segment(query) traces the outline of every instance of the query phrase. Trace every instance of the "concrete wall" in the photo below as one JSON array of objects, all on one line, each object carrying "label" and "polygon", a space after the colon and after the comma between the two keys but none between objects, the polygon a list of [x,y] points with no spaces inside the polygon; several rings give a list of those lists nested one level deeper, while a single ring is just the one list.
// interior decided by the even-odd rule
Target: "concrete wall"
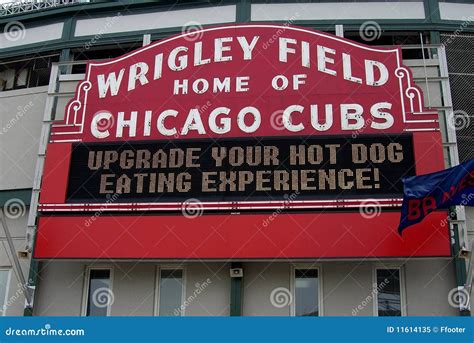
[{"label": "concrete wall", "polygon": [[[19,259],[21,268],[21,271],[17,271],[14,267],[13,258],[14,257],[9,248],[5,233],[5,229],[0,222],[0,240],[1,244],[0,249],[0,268],[10,270],[10,281],[7,289],[5,314],[9,316],[22,316],[25,302],[24,291],[25,293],[25,287],[21,280],[20,274],[21,272],[27,281],[30,262],[29,258],[23,258]],[[18,212],[19,218],[12,218],[6,217],[5,221],[11,235],[15,250],[15,256],[17,251],[25,249],[25,230],[27,222],[27,218],[28,208],[25,207]]]},{"label": "concrete wall", "polygon": [[[272,291],[278,288],[290,290],[290,275],[291,265],[288,263],[244,263],[243,298],[243,315],[248,316],[287,316],[291,313],[289,306],[281,307],[276,307],[272,305],[271,298]],[[283,297],[285,293],[281,293]]]},{"label": "concrete wall", "polygon": [[440,259],[418,260],[415,259],[406,264],[405,269],[407,315],[412,316],[455,316],[460,313],[448,303],[448,292],[456,286],[455,281],[454,267],[451,259]]},{"label": "concrete wall", "polygon": [[176,27],[178,28],[192,26],[193,27],[212,24],[232,22],[236,20],[236,5],[175,10],[170,9],[137,14],[122,14],[111,17],[102,17],[85,19],[81,19],[77,21],[75,29],[75,36],[96,36],[99,34],[107,34],[123,32],[169,28]]},{"label": "concrete wall", "polygon": [[474,18],[474,4],[470,3],[443,2],[440,2],[439,5],[440,12],[440,16],[442,20],[454,20],[471,22]]},{"label": "concrete wall", "polygon": [[[391,261],[379,262],[332,262],[320,263],[322,296],[320,307],[324,316],[371,316],[375,314],[373,288],[375,265],[390,267],[396,265]],[[401,267],[404,281],[403,289],[406,314],[412,316],[457,315],[457,310],[448,304],[448,292],[455,287],[453,266],[449,259],[412,259]],[[65,315],[76,316],[81,315],[83,296],[84,278],[86,267],[84,263],[55,261],[43,263],[40,275],[40,285],[37,289],[35,315]],[[188,304],[185,308],[185,316],[229,316],[230,284],[229,265],[222,263],[190,263],[185,265],[185,287]],[[271,300],[274,289],[285,289],[291,292],[291,267],[301,265],[284,262],[248,262],[243,265],[244,271],[243,294],[243,316],[290,316],[291,302],[281,307]],[[153,316],[154,312],[157,263],[117,263],[109,265],[113,268],[113,290],[114,301],[111,307],[111,316]],[[197,295],[194,291],[208,279],[212,281]]]},{"label": "concrete wall", "polygon": [[[360,316],[373,316],[373,301],[365,302],[368,296],[372,296],[373,272],[373,264],[365,262],[336,262],[330,263],[324,265],[323,274],[324,296],[324,315],[331,316],[349,316],[353,315]],[[361,304],[361,308],[357,307]]]},{"label": "concrete wall", "polygon": [[36,290],[35,299],[34,315],[39,316],[77,316],[81,315],[81,309],[85,270],[85,265],[81,263],[54,261],[46,261],[41,263],[40,269],[38,286]]},{"label": "concrete wall", "polygon": [[[186,298],[190,303],[185,309],[185,316],[228,316],[230,313],[230,276],[229,272],[230,264],[216,263],[193,263],[186,266]],[[190,298],[201,285],[209,279],[211,281],[205,289],[192,300]]]},{"label": "concrete wall", "polygon": [[[84,295],[84,283],[87,264],[79,262],[53,261],[44,261],[41,266],[40,281],[36,294],[35,315],[46,316],[79,316],[83,313]],[[112,263],[110,264],[95,264],[96,267],[110,266],[113,270],[112,291],[114,300],[110,312],[112,316],[151,316],[155,315],[156,289],[156,275],[158,264],[150,263]],[[229,316],[230,290],[229,266],[222,263],[194,264],[185,265],[185,298],[189,301],[184,310],[186,315],[213,316]],[[205,282],[209,284],[198,294],[194,291]]]},{"label": "concrete wall", "polygon": [[0,190],[28,188],[32,188],[35,169],[45,104],[46,98],[47,86],[26,89],[0,92]]},{"label": "concrete wall", "polygon": [[290,3],[278,4],[252,4],[251,9],[251,20],[256,21],[285,20],[323,20],[348,19],[425,19],[424,6],[422,1],[413,2],[415,1],[365,2],[352,3],[348,2],[342,3],[335,1],[332,3],[299,3],[294,4]]},{"label": "concrete wall", "polygon": [[[0,92],[0,191],[32,188],[37,156],[46,97],[47,87],[37,87],[26,89]],[[25,249],[26,243],[25,239],[28,213],[29,209],[22,200],[16,198],[6,199],[8,205],[4,209],[6,227],[0,224],[0,268],[10,270],[10,281],[7,289],[5,315],[14,316],[19,316],[23,315],[25,300],[24,296],[26,289],[21,276],[22,273],[24,281],[28,279],[30,258],[20,258],[21,271],[16,270],[14,260],[17,256],[17,252]],[[14,253],[9,247],[5,232],[6,228],[10,232],[14,247]]]},{"label": "concrete wall", "polygon": [[61,22],[33,27],[26,27],[20,22],[11,21],[13,23],[7,26],[3,33],[0,33],[0,50],[5,48],[19,47],[23,45],[49,41],[59,39],[61,38],[64,24]]}]

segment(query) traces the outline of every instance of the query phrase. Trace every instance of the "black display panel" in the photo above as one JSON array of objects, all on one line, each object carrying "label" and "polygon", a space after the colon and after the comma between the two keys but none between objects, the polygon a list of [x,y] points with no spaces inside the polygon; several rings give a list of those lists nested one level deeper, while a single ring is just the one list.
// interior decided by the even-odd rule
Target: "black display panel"
[{"label": "black display panel", "polygon": [[400,197],[403,191],[402,177],[415,175],[413,145],[411,133],[402,135],[362,136],[261,137],[227,139],[216,139],[103,143],[78,143],[73,145],[66,202],[73,203],[107,202],[113,195],[114,202],[181,202],[194,197],[202,202],[215,201],[239,201],[286,200],[292,193],[300,200],[327,199]]}]

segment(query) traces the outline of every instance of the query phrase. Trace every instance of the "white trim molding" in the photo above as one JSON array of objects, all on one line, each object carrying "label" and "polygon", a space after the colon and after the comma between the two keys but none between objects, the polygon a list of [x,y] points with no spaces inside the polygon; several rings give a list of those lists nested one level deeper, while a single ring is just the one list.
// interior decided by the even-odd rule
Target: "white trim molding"
[{"label": "white trim molding", "polygon": [[377,270],[384,270],[395,269],[399,271],[400,291],[400,300],[401,316],[407,316],[406,301],[406,294],[405,271],[405,267],[401,264],[393,263],[387,264],[377,263],[373,265],[372,276],[372,291],[374,295],[373,300],[373,312],[375,317],[378,317],[378,294],[379,290],[377,288],[378,284],[377,283]]},{"label": "white trim molding", "polygon": [[182,286],[181,301],[180,309],[176,309],[180,312],[180,316],[185,316],[185,307],[183,306],[186,296],[186,269],[184,265],[180,264],[172,265],[174,264],[165,264],[156,266],[155,284],[154,295],[155,295],[153,313],[154,316],[159,316],[160,306],[160,293],[161,271],[164,270],[181,270],[182,274],[181,282]]},{"label": "white trim molding", "polygon": [[6,313],[8,308],[4,307],[7,302],[9,297],[8,298],[10,288],[12,273],[12,268],[10,267],[0,267],[0,271],[7,271],[8,273],[6,283],[5,293],[3,301],[1,304],[2,312],[2,316],[6,316]]},{"label": "white trim molding", "polygon": [[[108,265],[90,265],[85,267],[85,271],[83,288],[82,297],[81,312],[81,316],[87,316],[87,309],[89,294],[90,274],[92,270],[109,270],[109,289],[113,295],[113,290],[114,270],[112,266]],[[106,316],[110,316],[111,312],[111,307],[112,303],[108,302]]]},{"label": "white trim molding", "polygon": [[295,316],[295,308],[296,298],[295,289],[296,291],[295,282],[295,271],[301,269],[310,269],[317,270],[318,288],[318,316],[324,316],[323,295],[323,284],[322,269],[322,265],[318,263],[319,264],[313,263],[299,263],[291,265],[290,272],[290,290],[292,297],[292,301],[290,307],[290,316]]}]

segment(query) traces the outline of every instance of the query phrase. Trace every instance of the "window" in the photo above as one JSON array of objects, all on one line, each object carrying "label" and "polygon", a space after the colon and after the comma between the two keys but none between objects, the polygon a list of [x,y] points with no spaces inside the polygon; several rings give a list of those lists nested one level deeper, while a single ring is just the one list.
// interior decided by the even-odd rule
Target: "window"
[{"label": "window", "polygon": [[0,65],[0,91],[4,91],[16,89],[28,88],[48,85],[52,63],[59,60],[59,55],[50,55],[48,56],[42,56],[30,57],[19,60],[6,61]]},{"label": "window", "polygon": [[[363,38],[360,31],[344,31],[344,37],[366,45],[384,46],[399,45],[421,45],[420,36],[420,32],[394,31],[390,32],[386,31],[379,32],[369,40]],[[402,49],[402,59],[423,59],[423,52],[421,48],[417,49]],[[422,32],[423,44],[429,44],[429,32]],[[430,49],[425,49],[424,54],[427,59],[430,55]]]},{"label": "window", "polygon": [[85,316],[106,316],[109,314],[110,308],[114,298],[111,288],[111,269],[99,268],[95,269],[88,269],[86,281],[86,301]]},{"label": "window", "polygon": [[317,316],[320,314],[319,305],[319,298],[320,294],[319,283],[319,269],[315,268],[305,269],[296,268],[298,269],[294,269],[294,285],[293,283],[294,304],[292,309],[294,316]]},{"label": "window", "polygon": [[183,315],[183,311],[181,307],[182,303],[184,288],[183,273],[183,269],[159,269],[158,278],[158,316],[179,316]]},{"label": "window", "polygon": [[0,269],[0,303],[1,307],[0,308],[1,314],[3,317],[6,313],[6,305],[7,301],[9,284],[10,280],[11,269]]},{"label": "window", "polygon": [[399,268],[394,268],[392,269],[376,269],[376,286],[377,288],[375,293],[377,298],[377,316],[402,316],[402,306],[401,283],[401,273]]},{"label": "window", "polygon": [[[82,48],[73,50],[74,61],[88,61],[92,60],[95,61],[114,58],[121,56],[125,54],[134,50],[142,47],[142,40],[130,43],[118,43],[114,45],[100,46],[92,46],[88,49]],[[86,71],[86,64],[79,64],[77,65],[73,65],[72,70],[72,74],[85,73]]]}]

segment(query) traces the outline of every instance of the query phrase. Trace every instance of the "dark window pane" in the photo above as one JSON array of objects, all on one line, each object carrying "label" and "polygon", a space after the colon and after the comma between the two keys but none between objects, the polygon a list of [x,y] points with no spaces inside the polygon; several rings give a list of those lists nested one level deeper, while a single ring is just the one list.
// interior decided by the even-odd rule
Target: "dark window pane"
[{"label": "dark window pane", "polygon": [[108,308],[108,297],[109,295],[106,289],[109,289],[110,285],[110,270],[102,269],[95,270],[90,270],[89,288],[88,295],[87,311],[86,316],[106,316]]},{"label": "dark window pane", "polygon": [[401,316],[401,306],[400,283],[400,273],[399,269],[379,269],[377,270],[378,312],[378,316]]},{"label": "dark window pane", "polygon": [[26,56],[18,60],[14,59],[3,62],[0,67],[0,91],[6,90],[26,88],[48,85],[51,68],[53,62],[57,62],[59,59],[59,55],[48,55],[46,56],[36,55],[34,56]]},{"label": "dark window pane", "polygon": [[318,269],[295,269],[295,316],[318,316]]},{"label": "dark window pane", "polygon": [[[123,44],[110,45],[106,46],[94,46],[87,49],[86,48],[78,49],[73,50],[74,58],[75,61],[93,61],[109,59],[114,58],[121,56],[138,48],[142,47],[142,40],[133,43]],[[82,73],[86,72],[86,64],[80,64],[72,67],[72,74]]]},{"label": "dark window pane", "polygon": [[180,309],[182,302],[182,293],[183,289],[182,278],[182,270],[161,270],[160,274],[159,297],[159,316],[178,316],[181,314]]}]

